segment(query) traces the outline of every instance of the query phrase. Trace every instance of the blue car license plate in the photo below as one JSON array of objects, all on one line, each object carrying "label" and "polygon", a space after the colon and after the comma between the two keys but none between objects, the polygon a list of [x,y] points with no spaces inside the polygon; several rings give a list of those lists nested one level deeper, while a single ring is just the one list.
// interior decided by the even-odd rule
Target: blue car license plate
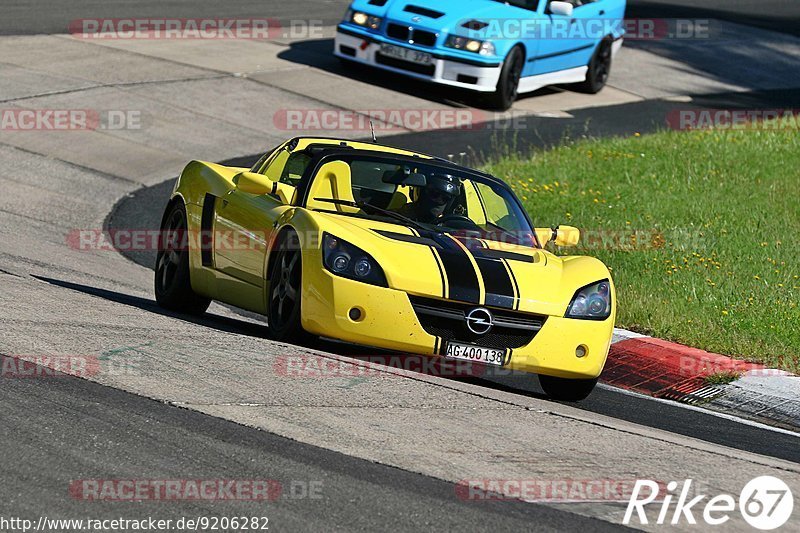
[{"label": "blue car license plate", "polygon": [[380,53],[386,56],[422,65],[429,65],[433,64],[433,57],[430,53],[421,52],[407,48],[386,44],[382,44],[380,48]]}]

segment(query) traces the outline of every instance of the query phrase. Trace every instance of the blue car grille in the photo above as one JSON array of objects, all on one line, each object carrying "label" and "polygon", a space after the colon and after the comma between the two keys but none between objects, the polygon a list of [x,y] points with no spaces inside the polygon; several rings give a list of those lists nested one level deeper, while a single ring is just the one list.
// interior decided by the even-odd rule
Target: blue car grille
[{"label": "blue car grille", "polygon": [[436,33],[411,27],[410,26],[391,22],[387,24],[386,35],[390,38],[406,42],[412,42],[418,45],[431,47],[435,46],[437,37]]}]

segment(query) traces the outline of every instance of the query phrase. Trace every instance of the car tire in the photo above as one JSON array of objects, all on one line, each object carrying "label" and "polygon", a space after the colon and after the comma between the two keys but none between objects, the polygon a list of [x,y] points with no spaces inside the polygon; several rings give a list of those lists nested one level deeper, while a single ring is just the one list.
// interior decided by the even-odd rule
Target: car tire
[{"label": "car tire", "polygon": [[580,401],[588,397],[594,389],[597,383],[597,378],[593,379],[567,379],[543,375],[539,375],[539,381],[542,388],[549,398],[559,401],[575,402]]},{"label": "car tire", "polygon": [[163,219],[159,236],[159,245],[155,267],[154,284],[155,299],[159,306],[174,311],[196,315],[202,315],[210,305],[211,300],[195,293],[191,286],[188,240],[188,228],[186,211],[182,201],[172,202]]},{"label": "car tire", "polygon": [[302,284],[302,252],[295,235],[291,233],[283,233],[275,250],[275,258],[271,268],[267,301],[267,316],[268,328],[272,338],[277,341],[293,343],[301,343],[307,341],[310,335],[303,330],[301,322]]},{"label": "car tire", "polygon": [[506,111],[512,106],[517,97],[521,74],[525,61],[524,54],[521,47],[515,46],[509,53],[504,61],[496,88],[495,92],[490,94],[487,99],[488,105],[493,109],[501,111]]},{"label": "car tire", "polygon": [[605,86],[611,73],[612,55],[612,47],[613,43],[611,39],[605,38],[600,42],[587,67],[587,73],[585,81],[578,85],[578,89],[582,92],[590,94],[595,94],[601,91]]}]

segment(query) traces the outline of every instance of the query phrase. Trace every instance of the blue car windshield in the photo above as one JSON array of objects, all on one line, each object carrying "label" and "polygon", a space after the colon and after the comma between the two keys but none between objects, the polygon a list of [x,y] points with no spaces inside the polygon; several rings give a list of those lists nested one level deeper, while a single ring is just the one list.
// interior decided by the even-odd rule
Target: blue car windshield
[{"label": "blue car windshield", "polygon": [[493,0],[493,1],[505,4],[509,4],[515,6],[527,9],[533,11],[537,11],[538,7],[539,0]]}]

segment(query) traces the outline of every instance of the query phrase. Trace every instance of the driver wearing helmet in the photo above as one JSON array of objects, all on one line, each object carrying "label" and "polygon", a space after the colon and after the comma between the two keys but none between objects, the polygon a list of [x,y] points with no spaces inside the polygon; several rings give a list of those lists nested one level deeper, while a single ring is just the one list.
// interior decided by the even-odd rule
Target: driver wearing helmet
[{"label": "driver wearing helmet", "polygon": [[461,189],[460,181],[454,176],[447,174],[433,174],[427,177],[427,183],[425,187],[420,189],[417,199],[407,204],[397,211],[402,214],[419,222],[426,223],[434,223],[443,216],[447,208],[460,193]]}]

